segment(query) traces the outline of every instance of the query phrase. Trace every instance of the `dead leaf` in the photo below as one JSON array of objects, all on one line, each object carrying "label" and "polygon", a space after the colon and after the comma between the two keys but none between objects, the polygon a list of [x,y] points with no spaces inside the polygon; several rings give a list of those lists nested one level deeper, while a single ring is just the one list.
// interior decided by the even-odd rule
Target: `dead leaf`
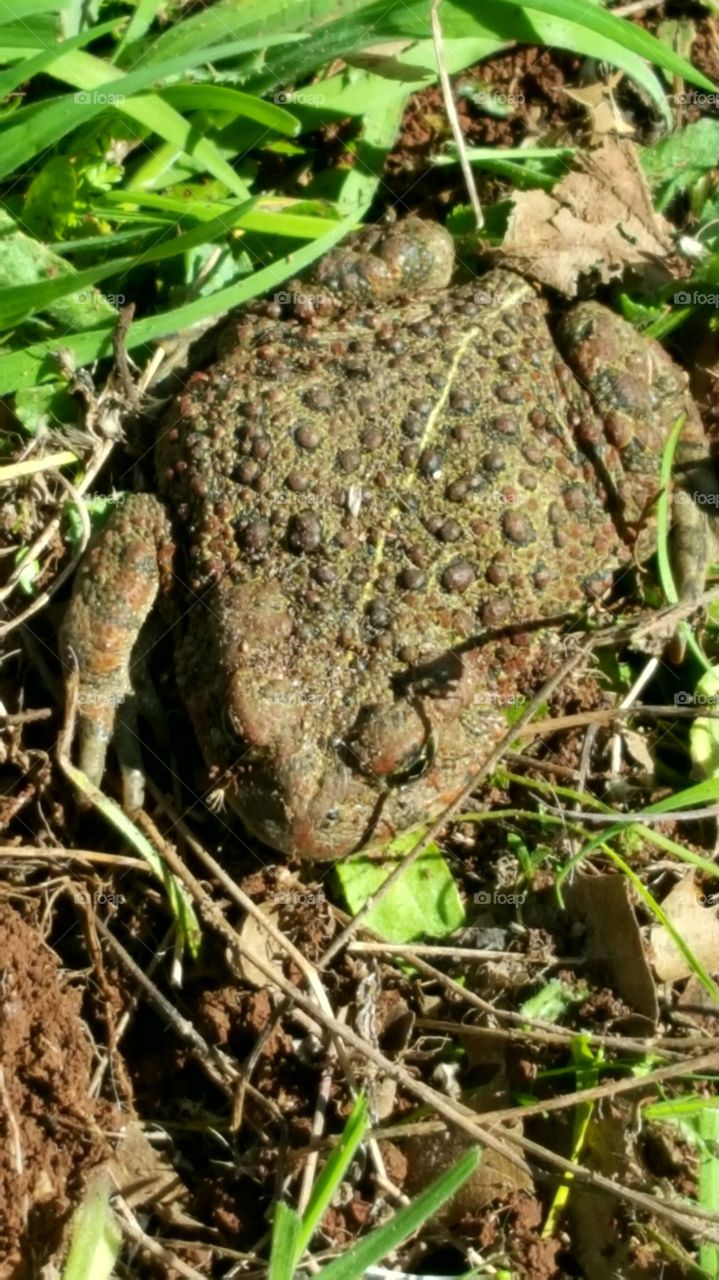
[{"label": "dead leaf", "polygon": [[621,732],[622,740],[633,761],[643,769],[645,778],[652,781],[655,773],[655,763],[645,733],[622,727]]},{"label": "dead leaf", "polygon": [[573,299],[577,294],[580,277],[590,275],[603,284],[620,277],[631,267],[632,276],[655,290],[672,278],[666,263],[672,252],[668,223],[656,212],[637,158],[636,148],[628,141],[607,140],[598,148],[577,158],[576,165],[550,192],[539,190],[515,193],[513,210],[501,252],[502,262]]},{"label": "dead leaf", "polygon": [[704,985],[695,974],[692,974],[678,998],[676,1007],[679,1011],[696,1013],[702,1011],[716,1015],[719,1011],[719,1002],[714,1000]]},{"label": "dead leaf", "polygon": [[[255,955],[261,961],[275,969],[281,979],[284,975],[281,966],[277,961],[277,953],[280,948],[270,934],[254,916],[247,914],[238,932],[239,941],[244,953],[237,967],[242,978],[252,986],[263,988],[270,986],[268,976],[258,967],[252,963],[251,957]],[[269,909],[263,906],[262,911],[273,923],[277,924],[279,913],[277,908]]]},{"label": "dead leaf", "polygon": [[601,961],[610,974],[613,987],[621,998],[642,1016],[654,1023],[658,1015],[658,1005],[654,981],[644,951],[640,930],[631,901],[628,881],[621,875],[579,875],[566,893],[567,907],[571,914],[580,918],[586,926],[584,952],[591,959]]},{"label": "dead leaf", "polygon": [[[617,1204],[609,1197],[597,1193],[586,1187],[575,1186],[570,1191],[569,1210],[576,1234],[577,1254],[587,1280],[606,1280],[609,1275],[621,1276],[626,1280],[642,1280],[647,1275],[632,1261],[633,1241],[617,1229]],[[637,1152],[636,1096],[634,1102],[619,1097],[606,1102],[596,1109],[588,1125],[581,1154],[582,1164],[606,1177],[642,1185],[646,1177]]]},{"label": "dead leaf", "polygon": [[[530,1170],[519,1154],[520,1166],[490,1148],[483,1148],[480,1165],[437,1214],[434,1220],[450,1227],[466,1214],[476,1214],[493,1201],[506,1198],[518,1191],[533,1191],[534,1185]],[[418,1194],[432,1181],[450,1168],[474,1144],[466,1134],[456,1130],[446,1130],[428,1137],[414,1136],[399,1142],[408,1164],[403,1190],[411,1196]],[[491,1120],[491,1111],[511,1105],[508,1092],[491,1084],[476,1092],[468,1102],[484,1121]],[[499,1138],[504,1131],[521,1135],[524,1127],[518,1122],[496,1131]]]},{"label": "dead leaf", "polygon": [[[698,896],[694,869],[691,869],[671,890],[662,903],[662,909],[677,932],[687,943],[696,959],[712,974],[719,968],[719,917],[715,908],[703,905]],[[667,929],[660,924],[650,928],[650,943],[654,967],[658,977],[663,981],[673,981],[689,977],[692,972],[690,965],[673,940]]]},{"label": "dead leaf", "polygon": [[623,79],[624,72],[618,71],[604,81],[598,81],[580,88],[564,89],[565,94],[585,108],[591,120],[592,139],[597,140],[606,135],[620,135],[629,136],[635,133],[633,126],[625,120],[616,102],[613,91],[618,83]]},{"label": "dead leaf", "polygon": [[107,1166],[113,1182],[130,1207],[150,1207],[166,1219],[178,1223],[186,1218],[180,1206],[188,1201],[188,1191],[178,1174],[166,1158],[154,1148],[138,1124],[129,1121]]}]

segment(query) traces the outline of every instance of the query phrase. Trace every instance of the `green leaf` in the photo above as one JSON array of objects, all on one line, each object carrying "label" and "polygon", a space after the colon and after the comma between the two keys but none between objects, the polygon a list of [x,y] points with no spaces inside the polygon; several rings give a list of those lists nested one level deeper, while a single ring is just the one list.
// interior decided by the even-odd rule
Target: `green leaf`
[{"label": "green leaf", "polygon": [[219,0],[215,4],[193,14],[182,22],[168,28],[143,55],[142,62],[149,63],[184,52],[191,48],[200,48],[204,50],[230,36],[236,38],[242,33],[258,37],[280,33],[292,33],[292,38],[313,30],[329,16],[335,16],[337,10],[343,11],[360,9],[366,6],[366,0],[264,0],[262,6],[255,4],[238,5],[236,0]]},{"label": "green leaf", "polygon": [[43,49],[51,48],[58,36],[58,18],[42,14],[16,22],[8,22],[0,27],[0,46],[5,61],[10,61],[17,57],[28,57]]},{"label": "green leaf", "polygon": [[[427,851],[408,867],[397,883],[366,917],[367,926],[386,939],[397,942],[408,942],[421,936],[444,937],[465,923],[465,912],[449,867],[436,845],[430,845]],[[335,874],[350,911],[354,916],[363,908],[368,899],[375,895],[406,852],[417,842],[418,834],[416,830],[406,834],[392,844],[391,849],[398,856],[379,862],[359,856],[347,860],[335,868]]]},{"label": "green leaf", "polygon": [[[11,217],[0,208],[0,299],[7,299],[12,293],[21,303],[15,314],[28,314],[28,304],[31,310],[38,291],[49,285],[42,305],[50,317],[66,331],[88,330],[104,320],[116,324],[117,312],[100,294],[90,293],[88,298],[76,297],[74,291],[83,286],[78,283],[78,274],[58,253],[19,230]],[[17,295],[19,289],[25,289],[25,294]]]},{"label": "green leaf", "polygon": [[239,205],[203,197],[201,191],[195,199],[188,194],[180,198],[159,193],[134,190],[130,193],[123,191],[107,191],[95,211],[102,216],[117,217],[117,207],[158,210],[172,215],[168,227],[174,228],[181,219],[194,218],[207,225],[214,220],[219,228],[226,221],[228,230],[235,227],[265,235],[302,239],[315,239],[324,234],[333,222],[329,208],[323,217],[306,213],[293,213],[293,204],[286,204],[278,212],[264,207],[266,202],[262,197],[255,197]]},{"label": "green leaf", "polygon": [[23,220],[28,229],[34,232],[40,240],[55,240],[60,238],[72,214],[76,197],[77,183],[75,170],[67,156],[56,155],[50,158],[34,178],[27,190],[23,206]]},{"label": "green leaf", "polygon": [[521,1005],[521,1012],[530,1019],[540,1019],[547,1022],[556,1023],[575,1005],[586,998],[587,992],[583,985],[571,985],[559,979],[553,979],[543,985],[540,990]]},{"label": "green leaf", "polygon": [[[449,72],[453,74],[486,59],[504,48],[508,36],[529,42],[564,48],[576,53],[599,57],[624,70],[642,87],[670,122],[664,91],[656,76],[644,61],[615,41],[602,38],[578,24],[528,10],[510,11],[488,10],[481,24],[474,16],[471,25],[464,14],[459,15],[468,29],[463,35],[449,36],[444,20],[455,8],[455,21],[447,24],[453,32],[459,29],[455,6],[444,4],[442,10],[443,34],[442,53]],[[321,118],[344,114],[362,116],[377,92],[395,97],[418,91],[437,80],[436,53],[432,39],[419,41],[395,59],[396,64],[405,68],[406,78],[383,79],[381,64],[376,71],[369,70],[349,76],[344,71],[321,82],[312,92],[317,102],[315,114]],[[310,50],[306,44],[297,51],[297,57],[306,57]],[[288,105],[294,106],[291,92],[287,97]],[[503,154],[495,149],[498,159]]]},{"label": "green leaf", "polygon": [[[719,149],[719,120],[704,117],[689,124],[685,128],[662,139],[650,147],[640,149],[641,164],[661,210],[666,209],[675,197],[687,191],[706,174],[714,170]],[[689,94],[689,98],[701,95]]]},{"label": "green leaf", "polygon": [[[438,79],[435,48],[432,41],[428,40],[413,45],[395,62],[405,70],[405,77],[387,78],[378,71],[364,69],[355,71],[349,77],[345,71],[323,81],[312,90],[314,105],[305,115],[316,120],[332,119],[346,115],[365,117],[369,108],[376,108],[382,100],[388,108],[392,104],[402,104],[409,95],[429,86]],[[503,47],[503,41],[493,36],[443,41],[443,54],[448,70],[452,74],[476,62],[491,56]],[[288,106],[301,107],[301,95],[297,94],[298,102],[294,103],[292,93],[287,93]]]},{"label": "green leaf", "polygon": [[97,265],[52,279],[6,288],[0,296],[0,328],[11,329],[32,313],[45,309],[48,304],[71,294],[78,302],[82,302],[89,308],[98,308],[104,303],[102,296],[94,293],[92,288],[97,282],[130,268],[136,260],[132,257],[115,259],[112,263]]},{"label": "green leaf", "polygon": [[116,59],[121,57],[124,50],[129,44],[143,36],[149,29],[157,14],[163,5],[165,0],[136,0],[135,7],[122,39],[116,51]]},{"label": "green leaf", "polygon": [[[699,716],[691,722],[689,733],[689,747],[695,776],[714,779],[719,778],[719,718],[715,718]],[[719,667],[714,666],[710,671],[704,672],[699,680],[693,698],[685,700],[696,705],[708,705],[715,713],[719,705]]]},{"label": "green leaf", "polygon": [[77,103],[91,105],[99,98],[103,107],[111,106],[193,158],[237,196],[245,198],[248,192],[245,184],[221,155],[213,142],[208,138],[199,136],[193,126],[157,95],[126,96],[122,91],[115,92],[109,87],[116,78],[116,69],[110,64],[82,50],[75,50],[61,56],[49,68],[50,73],[82,91],[74,96]]},{"label": "green leaf", "polygon": [[145,835],[114,800],[105,794],[78,768],[68,759],[62,759],[63,771],[84,797],[88,799],[104,818],[119,834],[148,864],[152,872],[163,885],[179,938],[194,958],[198,955],[202,937],[199,922],[191,899],[184,885],[169,869],[166,863]]},{"label": "green leaf", "polygon": [[29,435],[36,435],[39,431],[56,430],[62,426],[74,425],[79,423],[80,408],[77,398],[70,395],[66,387],[59,384],[44,384],[25,388],[17,392],[14,401],[14,412]]},{"label": "green leaf", "polygon": [[32,598],[35,594],[35,584],[40,575],[41,567],[38,558],[28,559],[28,548],[22,547],[13,558],[13,567],[22,566],[18,581],[18,586],[22,593]]}]

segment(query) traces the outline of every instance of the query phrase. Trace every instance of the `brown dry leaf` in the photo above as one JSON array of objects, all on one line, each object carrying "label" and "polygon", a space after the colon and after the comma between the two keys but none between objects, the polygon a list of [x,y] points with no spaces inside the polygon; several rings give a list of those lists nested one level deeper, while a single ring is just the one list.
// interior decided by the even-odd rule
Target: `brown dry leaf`
[{"label": "brown dry leaf", "polygon": [[703,1011],[714,1014],[719,1013],[719,1001],[714,1000],[704,985],[695,974],[692,974],[678,998],[676,1005],[678,1011],[685,1012],[691,1012],[695,1013]]},{"label": "brown dry leaf", "polygon": [[586,927],[584,950],[589,959],[601,961],[611,976],[612,985],[621,998],[642,1016],[654,1023],[659,1012],[654,981],[643,949],[641,934],[631,901],[628,881],[621,875],[583,876],[579,875],[566,893],[567,907],[571,914],[582,920]]},{"label": "brown dry leaf", "polygon": [[606,140],[598,149],[576,158],[576,167],[549,192],[538,190],[516,193],[513,198],[514,206],[501,252],[503,262],[572,298],[577,294],[580,277],[589,274],[603,284],[620,277],[631,267],[633,275],[655,290],[672,278],[665,261],[673,251],[667,222],[655,211],[638,161],[635,147],[628,141]]},{"label": "brown dry leaf", "polygon": [[151,1144],[139,1125],[129,1121],[111,1159],[106,1164],[113,1183],[130,1206],[151,1207],[153,1212],[158,1213],[167,1221],[190,1224],[195,1222],[184,1214],[181,1207],[188,1199],[187,1188],[172,1166]]},{"label": "brown dry leaf", "polygon": [[[278,944],[254,916],[247,914],[237,934],[244,954],[238,965],[238,970],[242,978],[252,986],[266,988],[269,982],[268,977],[260,968],[253,964],[249,957],[256,955],[260,961],[276,970],[280,978],[284,977],[282,967],[277,960]],[[262,907],[263,913],[277,926],[279,910]]]},{"label": "brown dry leaf", "polygon": [[641,767],[647,780],[653,780],[655,772],[655,764],[646,735],[641,732],[622,727],[621,736],[625,747],[635,763]]},{"label": "brown dry leaf", "polygon": [[567,96],[584,107],[590,118],[593,139],[598,140],[607,135],[632,135],[636,130],[624,119],[614,97],[614,89],[623,77],[623,72],[617,72],[606,81],[600,81],[575,89],[563,89]]},{"label": "brown dry leaf", "polygon": [[[587,1280],[605,1280],[609,1275],[622,1276],[626,1280],[645,1280],[646,1274],[631,1261],[633,1241],[618,1229],[617,1204],[612,1198],[594,1192],[588,1188],[576,1186],[570,1192],[569,1209],[574,1226],[578,1257]],[[615,1098],[596,1108],[587,1129],[581,1155],[582,1163],[592,1170],[612,1179],[641,1185],[647,1176],[638,1157],[637,1146],[636,1101]]]},{"label": "brown dry leaf", "polygon": [[[677,932],[686,941],[697,960],[712,974],[719,968],[719,916],[715,908],[703,906],[698,897],[694,870],[690,870],[672,889],[662,903],[662,909]],[[664,926],[660,924],[650,929],[650,943],[654,968],[661,981],[672,981],[689,977],[693,970]]]},{"label": "brown dry leaf", "polygon": [[[480,1165],[433,1219],[449,1227],[467,1214],[475,1214],[495,1200],[505,1199],[519,1191],[533,1191],[534,1185],[530,1170],[522,1159],[521,1167],[490,1148],[483,1148]],[[419,1194],[428,1184],[450,1168],[473,1144],[468,1135],[456,1130],[446,1130],[430,1137],[414,1136],[400,1142],[401,1149],[407,1160],[407,1174],[403,1189],[410,1197]],[[484,1122],[491,1121],[491,1111],[509,1105],[509,1094],[501,1087],[491,1084],[466,1099]],[[519,1122],[495,1131],[500,1138],[505,1131],[521,1136],[524,1126]]]}]

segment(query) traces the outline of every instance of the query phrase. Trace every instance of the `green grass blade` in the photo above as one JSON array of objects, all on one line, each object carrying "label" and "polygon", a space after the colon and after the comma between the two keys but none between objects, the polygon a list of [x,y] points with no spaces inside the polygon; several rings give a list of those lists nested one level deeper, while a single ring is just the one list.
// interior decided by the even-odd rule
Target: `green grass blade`
[{"label": "green grass blade", "polygon": [[[53,98],[16,110],[0,127],[0,178],[6,177],[76,128],[89,123],[96,117],[109,109],[108,99],[115,99],[114,108],[131,115],[137,112],[127,102],[139,100],[132,97],[154,85],[158,80],[198,66],[207,60],[206,52],[196,49],[174,59],[144,67],[119,76],[112,64],[81,52],[57,53],[62,46],[54,46],[55,56],[45,63],[44,72],[79,88],[82,96],[72,94]],[[168,112],[172,113],[169,125],[170,141],[181,149],[191,127],[167,105],[156,98],[150,97],[142,100],[146,105],[141,108],[141,114],[147,117],[147,127],[153,132],[152,109],[155,104],[165,108],[164,117],[167,130]],[[239,183],[229,165],[220,157],[224,181],[228,174]],[[244,186],[234,194],[246,199],[248,193]],[[193,153],[196,160],[202,160],[202,146]],[[213,146],[213,154],[220,155]],[[230,46],[223,49],[226,55]]]},{"label": "green grass blade", "polygon": [[[627,72],[648,94],[665,116],[669,116],[663,87],[646,62],[614,41],[603,39],[575,23],[563,21],[549,15],[536,13],[528,11],[514,13],[506,6],[496,30],[483,31],[484,23],[490,23],[492,11],[485,15],[482,25],[473,17],[472,31],[463,37],[451,37],[445,32],[443,55],[449,71],[453,73],[489,57],[506,47],[508,34],[526,42],[530,41],[601,58]],[[407,81],[382,79],[381,73],[368,72],[348,78],[345,71],[323,81],[320,89],[322,100],[315,113],[321,118],[338,114],[363,115],[372,96],[368,94],[367,81],[374,83],[374,91],[401,94],[403,87],[409,92],[415,92],[437,80],[436,54],[432,40],[419,40],[393,61],[407,68]],[[305,59],[311,50],[304,44],[296,55]],[[288,105],[293,105],[290,93]]]},{"label": "green grass blade", "polygon": [[298,1215],[284,1201],[276,1201],[273,1219],[271,1254],[267,1280],[294,1280],[296,1259],[299,1255],[297,1245],[301,1224]]},{"label": "green grass blade", "polygon": [[[699,1115],[698,1130],[702,1148],[700,1160],[698,1194],[699,1204],[705,1209],[715,1213],[719,1212],[719,1105],[714,1098],[714,1105],[703,1108]],[[704,1240],[700,1245],[699,1258],[700,1264],[714,1280],[719,1276],[719,1245]]]},{"label": "green grass blade", "polygon": [[0,25],[18,21],[37,14],[58,13],[62,5],[63,0],[0,0]]},{"label": "green grass blade", "polygon": [[[101,216],[118,217],[115,206],[135,205],[139,209],[157,209],[168,213],[167,229],[174,228],[181,219],[192,218],[207,225],[215,221],[220,227],[224,219],[228,226],[236,226],[243,230],[269,236],[278,236],[294,239],[313,240],[324,234],[334,220],[309,214],[294,214],[286,206],[282,211],[274,212],[264,207],[266,200],[257,198],[234,205],[217,201],[185,199],[168,196],[158,193],[133,190],[131,194],[126,192],[105,192],[102,203],[93,207],[93,211]],[[152,225],[161,226],[163,221],[157,218]],[[239,209],[245,210],[239,216],[234,216]],[[128,210],[123,207],[122,214],[127,215]]]},{"label": "green grass blade", "polygon": [[364,1095],[359,1095],[343,1130],[341,1140],[331,1153],[313,1187],[312,1193],[301,1223],[301,1227],[296,1244],[295,1264],[299,1263],[302,1254],[310,1242],[344,1176],[369,1125],[368,1105]]},{"label": "green grass blade", "polygon": [[108,33],[116,28],[117,22],[107,22],[89,30],[84,31],[60,44],[42,50],[37,54],[25,59],[9,70],[0,75],[0,98],[4,98],[18,87],[45,70],[61,55],[83,46]]},{"label": "green grass blade", "polygon": [[[275,287],[314,262],[357,226],[365,210],[360,209],[337,223],[321,238],[237,283],[227,287],[210,296],[203,296],[188,304],[135,322],[126,335],[127,350],[134,350],[159,338],[175,335],[179,330],[203,320],[225,315],[229,310]],[[61,337],[30,345],[22,350],[0,356],[0,393],[55,379],[57,375],[56,354],[61,349],[69,350],[81,366],[111,353],[114,321],[82,334]]]},{"label": "green grass blade", "polygon": [[5,178],[40,154],[65,135],[94,115],[98,115],[104,108],[100,104],[81,115],[71,96],[59,96],[18,110],[9,117],[9,121],[0,126],[0,179]]},{"label": "green grass blade", "polygon": [[[162,261],[176,257],[198,246],[225,236],[247,216],[255,202],[251,200],[228,207],[222,214],[182,234],[151,245],[139,254],[115,259],[109,263],[99,264],[78,272],[74,271],[52,278],[5,288],[0,294],[0,329],[9,329],[21,323],[27,316],[44,309],[52,302],[91,287],[103,280],[135,268],[140,264]],[[282,235],[283,215],[266,215],[256,220],[254,229]],[[313,231],[327,230],[327,222],[318,219],[313,219]]]},{"label": "green grass blade", "polygon": [[284,32],[286,39],[294,38],[285,33],[309,34],[339,11],[350,12],[367,7],[366,0],[265,0],[261,7],[256,4],[237,5],[237,0],[219,0],[216,4],[196,13],[164,32],[142,58],[143,65],[198,47],[205,49],[227,37],[237,38],[240,34],[269,36]]},{"label": "green grass blade", "polygon": [[700,982],[713,1001],[719,1003],[719,988],[704,966],[693,953],[689,945],[669,919],[663,909],[633,870],[621,856],[611,851],[609,856],[631,883],[642,900],[655,918],[666,930],[677,948],[681,953],[690,969]]},{"label": "green grass blade", "polygon": [[[714,84],[688,62],[659,40],[641,27],[616,16],[596,3],[585,0],[533,0],[531,9],[573,22],[596,33],[671,73],[711,91],[715,89]],[[495,3],[521,8],[526,7],[522,0],[495,0]]]},{"label": "green grass blade", "polygon": [[73,1220],[70,1248],[62,1274],[62,1280],[107,1280],[111,1275],[120,1250],[122,1237],[110,1207],[111,1184],[107,1173],[99,1172],[91,1176],[84,1198]]},{"label": "green grass blade", "polygon": [[224,86],[199,84],[177,84],[161,90],[163,99],[179,110],[225,112],[234,117],[243,116],[253,120],[267,128],[290,137],[296,136],[299,131],[299,123],[294,115],[282,107],[254,96]]},{"label": "green grass blade", "polygon": [[99,92],[104,99],[116,97],[115,108],[198,162],[238,197],[246,198],[248,194],[246,185],[223,158],[215,145],[209,138],[198,136],[194,126],[156,95],[126,97],[122,91],[111,93],[108,87],[116,77],[116,69],[110,64],[79,49],[59,57],[51,66],[51,73],[87,94],[91,104],[93,95]]},{"label": "green grass blade", "polygon": [[197,137],[195,126],[186,120],[159,97],[155,95],[131,98],[118,109],[196,161],[226,186],[229,191],[241,198],[247,198],[249,194],[248,187],[222,156],[216,146],[209,138]]},{"label": "green grass blade", "polygon": [[13,328],[32,313],[42,310],[50,303],[93,286],[98,282],[132,267],[135,261],[135,257],[125,257],[103,265],[96,265],[87,269],[51,279],[5,288],[0,294],[0,329]]},{"label": "green grass blade", "polygon": [[63,759],[62,764],[63,771],[80,792],[87,797],[108,822],[147,863],[155,876],[162,883],[168,899],[168,904],[180,937],[192,956],[197,956],[201,940],[201,930],[192,901],[184,885],[170,870],[148,839],[111,797],[107,796],[78,768],[69,759]]},{"label": "green grass blade", "polygon": [[413,1200],[411,1204],[398,1211],[388,1222],[354,1245],[335,1261],[320,1270],[319,1274],[322,1280],[358,1280],[368,1268],[378,1263],[412,1234],[448,1200],[479,1166],[481,1155],[479,1148],[472,1148],[450,1169]]},{"label": "green grass blade", "polygon": [[125,31],[124,35],[115,52],[115,60],[121,57],[124,50],[130,43],[141,38],[149,29],[163,4],[163,0],[137,0],[136,6]]}]

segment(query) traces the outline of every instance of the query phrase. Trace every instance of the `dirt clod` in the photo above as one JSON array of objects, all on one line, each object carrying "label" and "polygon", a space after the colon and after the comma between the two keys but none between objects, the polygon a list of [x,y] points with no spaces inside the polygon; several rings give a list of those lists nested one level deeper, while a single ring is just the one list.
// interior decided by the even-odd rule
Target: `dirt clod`
[{"label": "dirt clod", "polygon": [[103,1155],[94,1120],[94,1105],[88,1093],[93,1059],[90,1041],[79,1016],[80,994],[64,984],[55,955],[41,941],[39,935],[8,902],[0,902],[0,1197],[0,1276],[19,1280],[31,1280],[60,1250],[68,1221],[82,1193],[87,1172]]}]

